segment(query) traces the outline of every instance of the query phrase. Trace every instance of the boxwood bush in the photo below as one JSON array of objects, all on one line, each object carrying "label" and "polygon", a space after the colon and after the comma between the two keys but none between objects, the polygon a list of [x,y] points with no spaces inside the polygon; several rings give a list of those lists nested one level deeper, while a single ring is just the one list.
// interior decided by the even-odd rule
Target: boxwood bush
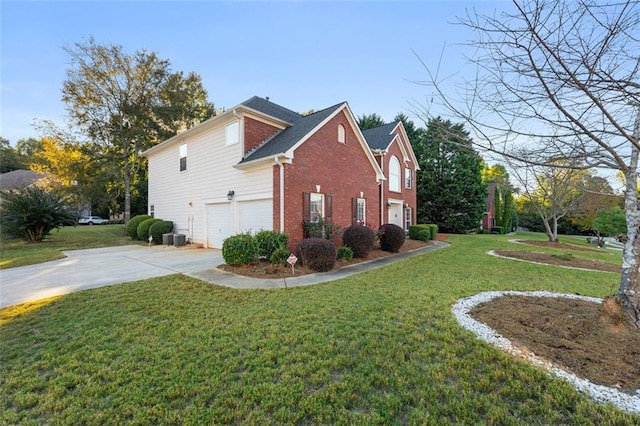
[{"label": "boxwood bush", "polygon": [[135,216],[128,221],[126,225],[126,230],[130,238],[134,240],[138,239],[137,229],[139,224],[143,221],[152,218],[148,215],[144,214]]},{"label": "boxwood bush", "polygon": [[163,240],[163,234],[171,233],[173,229],[173,221],[166,221],[162,220],[152,224],[149,229],[149,233],[153,238],[153,244],[162,244]]},{"label": "boxwood bush", "polygon": [[226,238],[223,242],[222,254],[226,264],[233,266],[238,266],[250,264],[256,262],[258,259],[258,248],[254,238],[249,232],[244,234],[240,234]]},{"label": "boxwood bush", "polygon": [[343,246],[338,248],[337,253],[337,257],[338,259],[351,260],[354,256],[354,254],[351,248],[347,246]]},{"label": "boxwood bush", "polygon": [[387,223],[380,226],[379,230],[380,244],[382,250],[390,252],[398,252],[400,248],[401,248],[405,241],[405,233],[403,229],[395,224],[391,224]]},{"label": "boxwood bush", "polygon": [[163,220],[156,218],[150,218],[143,221],[138,225],[137,230],[137,236],[139,240],[143,241],[147,241],[150,234],[149,235],[149,231],[150,227],[155,223]]},{"label": "boxwood bush", "polygon": [[375,231],[372,229],[362,225],[358,224],[348,227],[343,234],[343,244],[351,249],[353,253],[353,256],[361,258],[366,258],[369,253],[373,248],[375,243]]},{"label": "boxwood bush", "polygon": [[287,264],[287,260],[290,255],[290,251],[285,247],[280,247],[273,251],[273,252],[269,258],[270,263],[274,265],[281,264],[281,265],[285,265]]},{"label": "boxwood bush", "polygon": [[269,260],[274,252],[278,249],[283,247],[286,248],[288,240],[288,234],[275,232],[270,230],[263,230],[254,235],[258,249],[258,255],[260,259],[265,259]]},{"label": "boxwood bush", "polygon": [[428,224],[429,228],[430,226],[431,234],[431,238],[432,240],[436,238],[439,229],[437,224]]},{"label": "boxwood bush", "polygon": [[431,233],[432,233],[431,225],[427,224],[418,224],[416,225],[411,225],[408,230],[410,240],[411,239],[424,241],[428,241],[432,239]]},{"label": "boxwood bush", "polygon": [[298,243],[296,251],[296,255],[303,265],[308,267],[313,270],[319,272],[323,272],[331,270],[335,265],[337,255],[335,245],[331,241],[321,238],[307,238]]}]

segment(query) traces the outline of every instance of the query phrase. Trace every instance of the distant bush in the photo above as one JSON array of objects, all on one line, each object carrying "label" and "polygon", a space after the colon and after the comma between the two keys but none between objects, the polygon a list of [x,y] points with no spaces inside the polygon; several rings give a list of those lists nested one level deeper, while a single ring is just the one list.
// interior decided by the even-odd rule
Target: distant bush
[{"label": "distant bush", "polygon": [[494,234],[505,234],[506,232],[506,228],[501,226],[496,226],[491,228],[491,233]]},{"label": "distant bush", "polygon": [[254,235],[258,249],[258,258],[270,260],[272,254],[279,248],[283,247],[286,248],[288,240],[288,234],[267,230],[263,230]]},{"label": "distant bush", "polygon": [[254,238],[251,234],[247,233],[233,236],[227,238],[223,241],[222,254],[226,264],[233,266],[238,266],[250,264],[256,262],[258,259],[258,248]]},{"label": "distant bush", "polygon": [[[338,259],[351,260],[354,256],[354,254],[351,248],[346,246],[343,246],[338,248],[337,253],[337,257]],[[361,226],[363,225],[358,225]]]},{"label": "distant bush", "polygon": [[164,221],[162,220],[152,224],[149,229],[149,235],[153,237],[153,244],[162,244],[163,240],[163,234],[171,233],[173,229],[173,221]]},{"label": "distant bush", "polygon": [[335,265],[337,255],[335,246],[331,241],[321,238],[307,238],[298,243],[296,251],[296,255],[301,261],[303,265],[308,267],[313,270],[320,272],[324,272],[332,269]]},{"label": "distant bush", "polygon": [[361,258],[366,258],[369,253],[374,247],[376,234],[374,230],[365,226],[358,224],[348,227],[343,234],[343,244],[351,249],[353,253],[353,256]]},{"label": "distant bush", "polygon": [[417,224],[415,225],[411,225],[408,230],[409,238],[415,240],[428,241],[432,239],[431,233],[432,233],[431,225],[427,224]]},{"label": "distant bush", "polygon": [[383,251],[394,252],[398,252],[400,248],[401,248],[405,241],[405,234],[404,230],[400,227],[394,224],[384,224],[379,227],[380,246]]},{"label": "distant bush", "polygon": [[143,221],[152,218],[148,215],[145,214],[141,215],[137,215],[132,218],[127,222],[126,227],[127,233],[131,239],[136,240],[138,239],[137,230],[138,225]]},{"label": "distant bush", "polygon": [[150,227],[155,223],[163,220],[156,218],[150,218],[143,221],[138,225],[137,230],[137,236],[139,240],[143,241],[147,241],[150,234],[149,235],[149,231]]},{"label": "distant bush", "polygon": [[280,264],[285,265],[287,262],[287,260],[291,253],[290,252],[286,247],[280,247],[273,251],[273,252],[269,258],[270,263],[274,265]]}]

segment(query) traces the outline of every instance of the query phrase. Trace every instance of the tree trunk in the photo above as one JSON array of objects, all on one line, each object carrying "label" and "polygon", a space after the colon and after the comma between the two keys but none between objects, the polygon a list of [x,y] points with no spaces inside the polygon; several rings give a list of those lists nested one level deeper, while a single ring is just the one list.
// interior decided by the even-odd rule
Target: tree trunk
[{"label": "tree trunk", "polygon": [[639,258],[640,252],[640,212],[638,209],[638,198],[637,187],[638,171],[637,173],[639,151],[637,147],[632,146],[630,166],[625,173],[626,184],[625,197],[625,206],[627,229],[627,240],[624,247],[621,280],[620,286],[617,295],[618,302],[622,305],[628,321],[637,328],[640,328],[640,266]]},{"label": "tree trunk", "polygon": [[549,240],[549,242],[554,242],[554,243],[558,241],[557,234],[557,218],[553,217],[553,226],[549,224],[549,218],[543,216],[543,225],[544,223],[545,232]]}]

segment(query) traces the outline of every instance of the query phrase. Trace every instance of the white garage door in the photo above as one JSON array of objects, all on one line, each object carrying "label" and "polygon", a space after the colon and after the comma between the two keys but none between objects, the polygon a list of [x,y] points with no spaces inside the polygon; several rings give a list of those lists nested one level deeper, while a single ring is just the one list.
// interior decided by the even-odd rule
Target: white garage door
[{"label": "white garage door", "polygon": [[221,249],[224,239],[232,235],[233,230],[233,226],[231,210],[231,203],[221,203],[219,204],[211,204],[207,205],[207,246],[210,248],[217,248]]},{"label": "white garage door", "polygon": [[239,210],[239,226],[240,232],[250,232],[255,234],[261,230],[273,230],[273,199],[264,199],[263,200],[243,201],[239,202],[237,206]]}]

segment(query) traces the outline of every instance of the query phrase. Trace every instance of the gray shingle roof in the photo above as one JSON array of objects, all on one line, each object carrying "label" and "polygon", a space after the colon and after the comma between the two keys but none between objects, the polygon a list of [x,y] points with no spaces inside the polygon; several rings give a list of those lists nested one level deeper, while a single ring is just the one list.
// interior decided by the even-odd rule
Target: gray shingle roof
[{"label": "gray shingle roof", "polygon": [[45,174],[40,173],[28,170],[19,169],[13,171],[0,174],[0,188],[5,189],[10,189],[23,188],[27,187],[31,185],[41,178],[45,177]]},{"label": "gray shingle roof", "polygon": [[306,116],[301,115],[272,103],[261,98],[254,97],[242,104],[262,112],[284,120],[290,122],[291,126],[279,133],[259,147],[242,160],[240,164],[273,156],[287,151],[293,147],[319,124],[345,103],[340,103],[325,109]]},{"label": "gray shingle roof", "polygon": [[390,132],[398,125],[398,121],[380,126],[362,131],[363,134],[369,146],[373,150],[386,150],[389,146],[395,136]]}]

